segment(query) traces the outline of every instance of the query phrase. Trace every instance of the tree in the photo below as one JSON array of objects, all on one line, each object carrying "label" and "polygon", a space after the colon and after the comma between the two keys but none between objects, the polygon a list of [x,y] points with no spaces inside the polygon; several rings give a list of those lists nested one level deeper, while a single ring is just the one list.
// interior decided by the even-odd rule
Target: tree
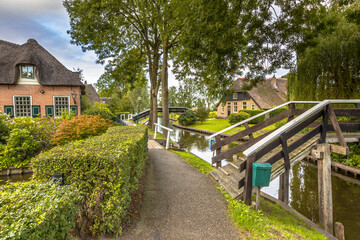
[{"label": "tree", "polygon": [[290,76],[289,81],[289,93],[291,99],[302,100],[320,100],[332,98],[345,99],[360,97],[360,74],[360,26],[358,22],[358,18],[353,18],[354,12],[357,17],[360,10],[360,0],[353,4],[340,7],[337,4],[328,9],[326,16],[320,21],[326,27],[312,39],[313,45],[307,45],[305,49],[298,53],[297,67]]}]

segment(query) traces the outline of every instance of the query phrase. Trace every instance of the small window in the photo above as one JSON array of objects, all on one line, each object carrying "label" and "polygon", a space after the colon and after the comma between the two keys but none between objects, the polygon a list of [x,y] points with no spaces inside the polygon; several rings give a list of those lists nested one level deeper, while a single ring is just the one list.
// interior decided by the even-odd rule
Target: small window
[{"label": "small window", "polygon": [[221,113],[224,113],[224,107],[226,106],[222,105],[221,108]]},{"label": "small window", "polygon": [[26,65],[22,66],[21,67],[21,77],[24,78],[34,79],[34,66]]},{"label": "small window", "polygon": [[16,96],[14,97],[15,113],[15,117],[31,117],[31,97],[29,96]]},{"label": "small window", "polygon": [[255,109],[255,105],[253,103],[251,106],[251,109]]},{"label": "small window", "polygon": [[247,109],[247,102],[243,102],[243,109]]},{"label": "small window", "polygon": [[238,93],[233,93],[233,99],[237,99],[238,97]]},{"label": "small window", "polygon": [[234,107],[233,111],[235,112],[238,112],[238,109],[237,102],[234,102],[234,103],[233,109]]},{"label": "small window", "polygon": [[61,110],[64,109],[70,110],[69,109],[69,97],[54,97],[54,104],[55,112],[55,116],[60,116],[61,114]]}]

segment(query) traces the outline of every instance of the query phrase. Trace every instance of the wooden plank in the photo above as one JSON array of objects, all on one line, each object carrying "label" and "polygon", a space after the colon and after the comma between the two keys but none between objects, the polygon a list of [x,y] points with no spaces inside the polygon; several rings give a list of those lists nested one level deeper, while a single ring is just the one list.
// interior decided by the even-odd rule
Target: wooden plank
[{"label": "wooden plank", "polygon": [[349,155],[350,153],[349,148],[344,147],[336,145],[331,144],[331,148],[330,146],[331,152],[343,155]]},{"label": "wooden plank", "polygon": [[[360,121],[339,121],[339,125],[341,129],[342,132],[359,132],[360,130]],[[329,124],[327,129],[328,133],[330,131],[334,131],[334,126],[333,128],[332,124]]]},{"label": "wooden plank", "polygon": [[262,139],[263,138],[270,134],[270,133],[274,131],[273,129],[272,131],[271,131],[260,136],[249,141],[242,143],[242,144],[232,148],[228,150],[227,151],[213,157],[212,160],[212,164],[213,164],[224,159],[240,152],[246,149]]},{"label": "wooden plank", "polygon": [[312,124],[314,122],[323,115],[323,111],[319,111],[312,116],[308,118],[299,124],[295,127],[289,130],[287,133],[288,138],[290,138],[296,134],[300,131]]},{"label": "wooden plank", "polygon": [[345,141],[344,137],[342,133],[342,131],[336,118],[335,112],[334,111],[330,103],[328,106],[328,111],[329,117],[335,132],[339,141],[340,146],[347,148],[349,148],[348,147]]},{"label": "wooden plank", "polygon": [[330,104],[328,104],[325,108],[323,114],[323,119],[322,123],[321,128],[320,143],[325,143],[326,139],[327,128],[328,124],[329,115],[328,112],[328,108]]},{"label": "wooden plank", "polygon": [[338,116],[343,116],[347,117],[354,116],[360,117],[360,106],[359,109],[355,108],[341,109],[334,109],[335,115]]},{"label": "wooden plank", "polygon": [[222,147],[240,139],[243,137],[260,130],[279,121],[288,117],[291,112],[288,110],[286,111],[281,113],[260,123],[248,128],[225,139],[219,142],[217,142],[213,145],[214,149],[221,147]]},{"label": "wooden plank", "polygon": [[[248,129],[249,127],[248,123],[246,123],[248,122],[244,123],[245,129]],[[252,133],[248,135],[250,139],[253,139],[254,137]]]},{"label": "wooden plank", "polygon": [[244,187],[243,200],[247,205],[251,205],[252,187],[252,182],[253,168],[252,164],[254,163],[256,158],[256,154],[254,154],[250,156],[245,160],[246,162],[245,180]]},{"label": "wooden plank", "polygon": [[285,171],[281,176],[280,181],[280,188],[281,190],[282,191],[278,192],[282,194],[278,196],[282,199],[279,200],[281,200],[287,204],[289,203],[289,184],[290,164],[290,158],[287,145],[287,138],[286,133],[285,133],[280,136],[280,140],[282,147],[282,154],[284,159],[284,163]]},{"label": "wooden plank", "polygon": [[321,144],[317,147],[318,151],[323,152],[324,158],[318,160],[318,185],[319,207],[319,219],[320,225],[324,226],[324,229],[331,234],[333,234],[333,213],[332,194],[331,171],[331,159],[330,144]]},{"label": "wooden plank", "polygon": [[[360,109],[360,103],[356,103],[355,106],[357,109]],[[357,119],[358,120],[360,121],[360,117],[358,114]]]}]

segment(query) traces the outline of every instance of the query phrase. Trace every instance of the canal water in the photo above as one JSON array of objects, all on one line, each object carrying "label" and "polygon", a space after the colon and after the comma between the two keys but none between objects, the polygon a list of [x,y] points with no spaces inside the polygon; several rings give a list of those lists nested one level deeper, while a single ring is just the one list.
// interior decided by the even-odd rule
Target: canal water
[{"label": "canal water", "polygon": [[[345,231],[345,236],[347,240],[351,240],[360,239],[360,181],[344,177],[335,173],[336,176],[332,176],[333,206],[334,222],[340,222],[344,225]],[[317,223],[319,222],[318,195],[317,170],[316,166],[302,161],[292,167],[290,174],[290,206],[297,210],[311,220]],[[170,136],[172,141],[176,142],[193,154],[210,163],[213,154],[209,147],[209,142],[204,135],[186,131],[173,127],[174,131]],[[278,178],[271,182],[269,187],[262,188],[262,191],[276,198],[278,197],[279,183]],[[159,122],[161,125],[161,118]],[[222,163],[227,164],[226,161]]]}]

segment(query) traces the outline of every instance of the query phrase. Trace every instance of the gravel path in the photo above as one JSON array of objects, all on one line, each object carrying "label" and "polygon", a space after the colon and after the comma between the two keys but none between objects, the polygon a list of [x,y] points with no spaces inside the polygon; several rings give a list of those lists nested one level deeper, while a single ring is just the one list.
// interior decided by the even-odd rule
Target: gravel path
[{"label": "gravel path", "polygon": [[194,240],[205,239],[207,240],[216,239],[232,240],[239,239],[239,235],[227,212],[227,203],[223,196],[207,176],[199,172],[185,162],[177,155],[169,151],[161,149],[149,149],[149,167],[148,172],[139,219],[133,228],[119,239],[159,240],[194,239]]}]

